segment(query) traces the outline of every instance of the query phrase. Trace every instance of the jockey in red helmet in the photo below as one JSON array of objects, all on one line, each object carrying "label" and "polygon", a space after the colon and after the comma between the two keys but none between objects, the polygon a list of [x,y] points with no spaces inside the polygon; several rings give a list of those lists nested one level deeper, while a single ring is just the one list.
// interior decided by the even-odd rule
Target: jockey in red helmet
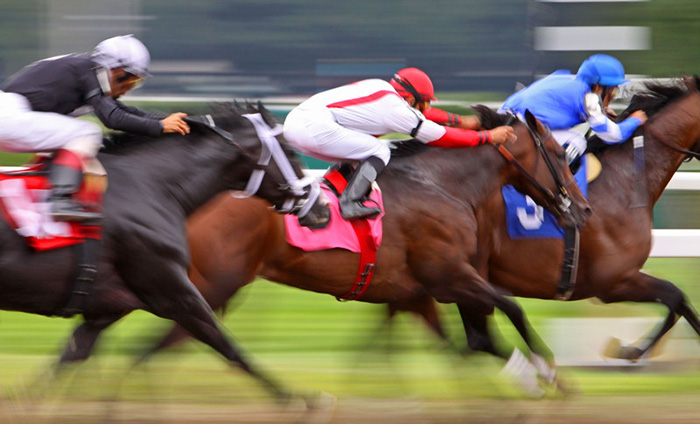
[{"label": "jockey in red helmet", "polygon": [[426,118],[421,111],[429,109],[430,101],[435,100],[433,85],[429,77],[423,72],[415,68],[406,68],[397,72],[389,82],[379,79],[368,79],[332,89],[314,95],[293,109],[286,118],[284,128],[284,137],[304,154],[332,162],[361,161],[340,198],[341,215],[346,219],[352,219],[375,216],[381,211],[377,208],[364,206],[362,202],[372,183],[390,160],[390,150],[387,144],[376,137],[390,133],[409,134],[417,140],[430,145],[444,148],[477,146],[486,143],[504,143],[515,139],[513,128],[506,126],[487,131],[475,131],[443,126]]}]

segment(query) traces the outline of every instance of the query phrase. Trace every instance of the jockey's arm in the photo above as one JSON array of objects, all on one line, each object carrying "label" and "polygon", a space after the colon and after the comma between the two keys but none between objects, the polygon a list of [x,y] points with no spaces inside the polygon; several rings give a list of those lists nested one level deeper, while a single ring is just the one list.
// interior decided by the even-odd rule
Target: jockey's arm
[{"label": "jockey's arm", "polygon": [[471,147],[488,143],[495,144],[500,144],[512,141],[516,138],[512,128],[508,126],[499,127],[489,131],[478,131],[447,127],[440,126],[434,122],[426,120],[423,123],[416,136],[417,139],[429,145],[444,148]]},{"label": "jockey's arm", "polygon": [[423,111],[425,118],[444,126],[473,130],[477,130],[481,128],[480,122],[478,116],[467,115],[463,116],[440,109],[431,107],[429,107]]},{"label": "jockey's arm", "polygon": [[177,132],[181,134],[185,134],[189,132],[189,128],[182,118],[187,115],[183,113],[177,113],[169,115],[155,112],[146,112],[135,107],[126,105],[110,97],[97,95],[90,100],[96,115],[107,128],[127,131],[144,134],[151,136],[156,136],[162,133],[168,133]]},{"label": "jockey's arm", "polygon": [[585,98],[585,107],[588,115],[586,121],[593,131],[605,142],[609,144],[613,144],[621,142],[629,138],[639,126],[643,125],[646,121],[646,114],[642,111],[636,111],[623,121],[619,123],[613,122],[603,110],[599,95],[592,93],[588,93]]},{"label": "jockey's arm", "polygon": [[401,99],[400,103],[396,103],[397,107],[385,116],[386,125],[395,132],[409,134],[417,140],[432,146],[447,148],[479,146],[486,143],[499,144],[514,141],[516,137],[512,128],[508,126],[499,127],[489,131],[479,131],[443,126],[426,118],[421,112],[408,106]]}]

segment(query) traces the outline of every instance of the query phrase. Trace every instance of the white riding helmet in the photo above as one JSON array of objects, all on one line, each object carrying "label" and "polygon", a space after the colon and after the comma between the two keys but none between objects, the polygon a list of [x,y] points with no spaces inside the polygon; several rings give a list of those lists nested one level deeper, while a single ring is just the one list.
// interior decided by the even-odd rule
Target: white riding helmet
[{"label": "white riding helmet", "polygon": [[98,44],[95,48],[92,54],[92,58],[103,67],[107,69],[112,69],[121,67],[127,72],[142,78],[148,77],[151,75],[148,70],[150,63],[150,54],[144,44],[132,35],[119,36],[107,39]]}]

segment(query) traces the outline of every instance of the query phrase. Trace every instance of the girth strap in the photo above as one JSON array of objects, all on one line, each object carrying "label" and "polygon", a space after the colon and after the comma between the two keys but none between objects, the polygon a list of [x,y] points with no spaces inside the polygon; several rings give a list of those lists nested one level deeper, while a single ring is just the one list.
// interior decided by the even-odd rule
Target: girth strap
[{"label": "girth strap", "polygon": [[[357,237],[360,245],[360,261],[358,267],[358,273],[351,289],[346,294],[335,298],[339,301],[359,300],[369,287],[376,267],[376,255],[377,251],[372,240],[371,229],[369,224],[366,219],[357,219],[350,222]],[[327,182],[329,187],[339,196],[344,190],[348,183],[339,171],[335,170],[326,174],[324,178]]]},{"label": "girth strap", "polygon": [[77,251],[77,270],[72,289],[64,306],[57,311],[56,315],[67,318],[83,312],[88,297],[92,292],[97,274],[97,266],[99,255],[100,240],[96,238],[86,238],[83,242],[76,245]]},{"label": "girth strap", "polygon": [[561,300],[568,300],[574,291],[578,266],[579,252],[579,230],[577,226],[564,228],[564,258],[560,283],[557,288],[556,299]]}]

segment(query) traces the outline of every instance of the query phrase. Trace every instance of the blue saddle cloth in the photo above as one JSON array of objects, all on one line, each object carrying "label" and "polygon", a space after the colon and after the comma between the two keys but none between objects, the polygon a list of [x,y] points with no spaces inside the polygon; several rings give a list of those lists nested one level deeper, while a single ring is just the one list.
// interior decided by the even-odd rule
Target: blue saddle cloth
[{"label": "blue saddle cloth", "polygon": [[[557,224],[556,218],[537,204],[529,197],[520,193],[511,186],[507,185],[502,187],[502,192],[505,203],[506,215],[506,222],[509,235],[513,239],[548,238],[563,238],[564,232]],[[586,158],[585,156],[581,158],[581,164],[575,176],[575,180],[585,198],[587,196]]]}]

